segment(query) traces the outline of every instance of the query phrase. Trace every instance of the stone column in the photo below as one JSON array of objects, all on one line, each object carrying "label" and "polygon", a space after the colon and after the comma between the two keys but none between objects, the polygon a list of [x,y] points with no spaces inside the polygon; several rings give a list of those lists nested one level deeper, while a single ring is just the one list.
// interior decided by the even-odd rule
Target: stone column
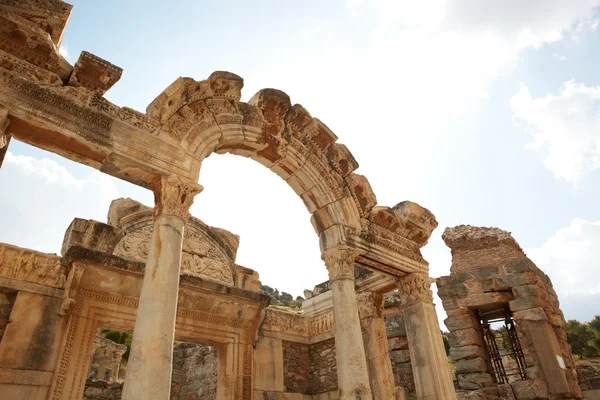
[{"label": "stone column", "polygon": [[374,400],[385,400],[394,399],[395,395],[395,389],[394,378],[388,349],[387,338],[385,323],[383,316],[384,298],[382,294],[366,291],[357,295],[357,299],[358,309],[369,374],[370,384]]},{"label": "stone column", "polygon": [[154,222],[153,232],[138,307],[126,377],[122,398],[126,400],[149,399],[169,399],[172,369],[172,356],[178,295],[178,290],[184,230],[194,196],[203,189],[199,184],[185,182],[174,176],[157,178],[151,185],[155,195]]},{"label": "stone column", "polygon": [[457,399],[441,335],[430,286],[434,280],[425,274],[413,273],[400,278],[397,282],[404,316],[417,396],[420,399],[442,400]]},{"label": "stone column", "polygon": [[340,400],[372,400],[367,367],[354,286],[354,259],[360,254],[356,250],[345,247],[337,247],[329,250],[322,255],[329,273],[329,278],[331,282],[333,303],[333,309],[335,325],[335,336],[337,371]]}]

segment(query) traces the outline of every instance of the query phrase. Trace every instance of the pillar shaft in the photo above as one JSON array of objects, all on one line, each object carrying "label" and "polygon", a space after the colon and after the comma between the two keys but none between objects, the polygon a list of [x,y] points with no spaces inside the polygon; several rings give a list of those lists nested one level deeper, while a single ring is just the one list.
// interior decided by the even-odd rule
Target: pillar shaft
[{"label": "pillar shaft", "polygon": [[357,301],[360,320],[371,389],[374,400],[383,400],[394,399],[396,390],[395,388],[393,372],[388,349],[386,328],[383,316],[384,298],[382,294],[367,291],[357,295]]},{"label": "pillar shaft", "polygon": [[443,343],[430,287],[433,280],[425,274],[412,273],[397,280],[404,316],[415,384],[418,399],[445,400],[457,399]]},{"label": "pillar shaft", "polygon": [[184,227],[194,195],[201,191],[201,187],[196,184],[183,182],[175,177],[161,177],[154,181],[152,189],[155,195],[154,228],[146,264],[133,335],[127,373],[122,396],[123,400],[149,399],[166,400],[170,398],[173,342],[174,338]]},{"label": "pillar shaft", "polygon": [[354,260],[359,252],[349,248],[335,248],[327,251],[323,256],[328,271],[332,289],[333,309],[335,324],[335,337],[338,387],[340,395],[340,400],[371,400],[372,398],[358,311],[354,286]]}]

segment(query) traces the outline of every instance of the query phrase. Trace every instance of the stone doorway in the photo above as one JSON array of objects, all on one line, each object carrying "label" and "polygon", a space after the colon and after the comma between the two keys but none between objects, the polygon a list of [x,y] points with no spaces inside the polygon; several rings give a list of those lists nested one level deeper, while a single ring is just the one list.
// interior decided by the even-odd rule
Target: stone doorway
[{"label": "stone doorway", "polygon": [[[131,343],[131,332],[124,332],[116,330],[99,328],[96,332],[89,364],[89,369],[82,396],[82,400],[120,400],[127,373],[128,356]],[[171,385],[171,400],[217,400],[217,381],[219,352],[218,347],[195,343],[175,341],[173,349],[173,365]]]}]

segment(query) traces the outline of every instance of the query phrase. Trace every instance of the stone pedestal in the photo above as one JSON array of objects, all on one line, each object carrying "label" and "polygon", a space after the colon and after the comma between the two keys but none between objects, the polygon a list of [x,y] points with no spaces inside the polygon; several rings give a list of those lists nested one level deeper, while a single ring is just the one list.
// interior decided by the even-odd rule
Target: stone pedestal
[{"label": "stone pedestal", "polygon": [[417,398],[422,399],[448,400],[457,399],[449,368],[432,297],[430,286],[433,280],[424,274],[412,273],[401,278],[397,281],[404,315],[410,354],[414,375]]},{"label": "stone pedestal", "polygon": [[354,286],[354,261],[359,252],[349,248],[339,247],[328,250],[323,256],[328,271],[332,289],[334,318],[338,385],[341,400],[371,400],[372,398],[367,367]]},{"label": "stone pedestal", "polygon": [[171,386],[172,356],[180,270],[184,228],[194,196],[202,190],[200,185],[183,182],[173,177],[163,177],[152,182],[155,196],[155,219],[152,236],[136,318],[127,373],[122,398],[128,400],[147,398],[162,399],[169,399]]},{"label": "stone pedestal", "polygon": [[374,400],[383,400],[394,399],[396,388],[395,390],[394,379],[388,348],[385,323],[383,316],[384,298],[382,294],[366,291],[357,295],[357,302],[369,375],[370,384]]}]

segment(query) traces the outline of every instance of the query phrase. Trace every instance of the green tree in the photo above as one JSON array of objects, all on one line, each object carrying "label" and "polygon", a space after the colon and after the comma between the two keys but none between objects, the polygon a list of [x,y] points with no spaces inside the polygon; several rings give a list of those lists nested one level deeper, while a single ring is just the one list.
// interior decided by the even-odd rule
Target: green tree
[{"label": "green tree", "polygon": [[598,349],[591,344],[597,336],[597,335],[593,328],[588,324],[583,324],[575,320],[569,320],[566,330],[567,338],[568,343],[571,345],[573,353],[577,355],[582,359],[588,356],[593,356],[598,353]]},{"label": "green tree", "polygon": [[112,330],[110,330],[105,333],[105,338],[113,341],[118,344],[124,344],[127,348],[126,352],[122,355],[124,359],[128,359],[130,351],[132,336],[129,332],[123,332]]},{"label": "green tree", "polygon": [[449,341],[447,335],[449,333],[441,331],[442,337],[445,350],[447,356],[449,356],[450,352],[450,346]]},{"label": "green tree", "polygon": [[593,320],[589,322],[589,324],[596,332],[600,334],[600,315],[596,315]]}]

